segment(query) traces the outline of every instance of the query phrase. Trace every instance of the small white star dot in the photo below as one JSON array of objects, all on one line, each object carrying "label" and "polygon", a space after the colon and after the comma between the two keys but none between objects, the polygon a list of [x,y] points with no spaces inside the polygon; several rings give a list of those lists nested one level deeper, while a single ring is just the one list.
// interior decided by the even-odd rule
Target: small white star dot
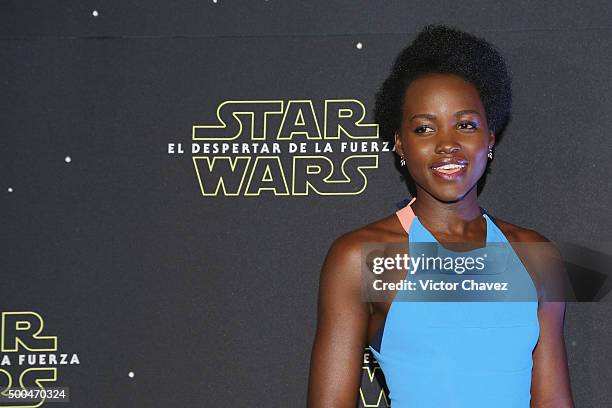
[{"label": "small white star dot", "polygon": [[11,193],[13,192],[13,188],[12,187],[8,187],[8,192]]},{"label": "small white star dot", "polygon": [[93,10],[92,13],[93,16],[96,17],[100,14],[98,12],[97,10]]},{"label": "small white star dot", "polygon": [[130,378],[134,378],[134,372],[132,371],[131,370],[128,374],[128,375]]},{"label": "small white star dot", "polygon": [[71,161],[71,157],[70,156],[66,156],[65,158],[65,162],[68,163],[72,162]]},{"label": "small white star dot", "polygon": [[213,3],[217,3],[218,0],[213,0]]},{"label": "small white star dot", "polygon": [[363,44],[360,42],[359,42],[355,44],[356,48],[361,50],[363,48]]}]

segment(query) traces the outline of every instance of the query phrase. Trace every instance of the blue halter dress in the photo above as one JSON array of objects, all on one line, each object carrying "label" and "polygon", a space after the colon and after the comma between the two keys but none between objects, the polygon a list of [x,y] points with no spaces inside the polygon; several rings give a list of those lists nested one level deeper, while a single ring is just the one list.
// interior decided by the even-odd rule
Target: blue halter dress
[{"label": "blue halter dress", "polygon": [[[389,309],[384,323],[369,347],[384,373],[392,408],[521,408],[529,408],[533,350],[539,338],[539,331],[537,291],[528,273],[514,251],[510,250],[504,265],[512,286],[519,289],[527,301],[410,301],[411,293],[397,293]],[[410,204],[396,213],[408,235],[410,254],[418,243],[437,243],[436,239],[420,222],[410,208]],[[485,249],[493,243],[508,244],[508,240],[486,213],[483,213],[487,228]],[[454,279],[468,279],[470,273],[466,272]]]}]

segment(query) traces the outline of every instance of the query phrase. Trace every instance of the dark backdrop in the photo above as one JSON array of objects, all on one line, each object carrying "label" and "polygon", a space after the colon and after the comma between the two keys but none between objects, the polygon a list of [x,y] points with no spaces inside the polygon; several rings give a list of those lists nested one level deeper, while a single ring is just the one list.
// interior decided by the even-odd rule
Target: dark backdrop
[{"label": "dark backdrop", "polygon": [[[78,354],[80,365],[59,367],[57,385],[70,386],[72,407],[141,406],[289,407],[305,405],[310,349],[315,327],[318,273],[329,244],[341,233],[390,214],[407,192],[393,166],[391,153],[380,154],[378,168],[368,170],[368,188],[359,195],[276,196],[265,190],[259,197],[202,196],[190,154],[168,155],[167,142],[191,143],[192,125],[216,123],[215,108],[225,100],[311,100],[319,112],[325,100],[345,98],[361,100],[367,109],[366,123],[372,123],[374,95],[396,55],[425,23],[447,23],[481,35],[501,48],[514,74],[514,110],[480,200],[492,215],[538,231],[551,239],[588,244],[610,240],[611,198],[610,132],[612,95],[612,10],[609,2],[487,2],[223,1],[144,2],[124,1],[1,1],[0,5],[0,163],[1,311],[35,311],[44,318],[45,334],[58,336],[59,350]],[[608,407],[612,402],[611,306],[609,302],[568,304],[566,336],[574,396],[578,407]],[[364,373],[365,399],[376,401],[377,395]]]}]

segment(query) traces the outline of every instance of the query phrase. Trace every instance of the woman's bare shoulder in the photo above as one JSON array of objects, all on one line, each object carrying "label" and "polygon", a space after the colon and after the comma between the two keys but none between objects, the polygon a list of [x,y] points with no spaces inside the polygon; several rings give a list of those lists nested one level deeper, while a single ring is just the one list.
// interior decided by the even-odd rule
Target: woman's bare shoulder
[{"label": "woman's bare shoulder", "polygon": [[524,255],[530,255],[533,257],[543,257],[541,256],[552,257],[559,260],[560,254],[555,244],[542,234],[532,229],[525,228],[496,218],[495,221],[496,225],[500,228],[508,240],[509,242],[519,244],[518,248],[514,249],[521,249]]},{"label": "woman's bare shoulder", "polygon": [[562,262],[562,256],[556,245],[543,235],[536,231],[531,229],[521,227],[498,219],[496,219],[496,223],[511,243],[520,259],[533,279],[537,289],[539,300],[552,300],[556,301],[563,300],[567,294],[571,294],[569,282],[564,274],[564,268]]},{"label": "woman's bare shoulder", "polygon": [[335,239],[330,247],[327,258],[329,262],[339,262],[349,265],[357,262],[362,253],[363,245],[372,245],[390,243],[398,243],[406,240],[406,234],[401,225],[396,215],[392,214],[384,218],[380,219],[358,228],[347,232],[341,235]]},{"label": "woman's bare shoulder", "polygon": [[495,217],[495,223],[502,231],[506,236],[510,242],[515,242],[519,243],[528,242],[550,242],[550,240],[543,235],[536,231],[532,229],[521,227]]},{"label": "woman's bare shoulder", "polygon": [[353,230],[347,232],[338,237],[335,242],[342,242],[348,245],[355,244],[360,245],[369,242],[398,242],[406,238],[406,234],[401,225],[396,215],[393,214]]}]

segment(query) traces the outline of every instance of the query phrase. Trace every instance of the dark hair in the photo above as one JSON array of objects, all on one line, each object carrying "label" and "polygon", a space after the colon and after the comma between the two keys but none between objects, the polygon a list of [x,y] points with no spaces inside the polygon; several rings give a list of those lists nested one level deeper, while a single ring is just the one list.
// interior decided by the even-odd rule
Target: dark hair
[{"label": "dark hair", "polygon": [[446,73],[459,75],[474,85],[478,90],[486,112],[488,128],[498,136],[506,125],[510,115],[512,100],[511,77],[504,58],[495,47],[483,39],[457,29],[442,25],[427,25],[418,34],[412,43],[400,52],[393,65],[391,72],[376,95],[375,115],[382,139],[393,143],[395,132],[399,130],[401,124],[403,99],[406,89],[413,80],[420,76],[431,73]]}]

